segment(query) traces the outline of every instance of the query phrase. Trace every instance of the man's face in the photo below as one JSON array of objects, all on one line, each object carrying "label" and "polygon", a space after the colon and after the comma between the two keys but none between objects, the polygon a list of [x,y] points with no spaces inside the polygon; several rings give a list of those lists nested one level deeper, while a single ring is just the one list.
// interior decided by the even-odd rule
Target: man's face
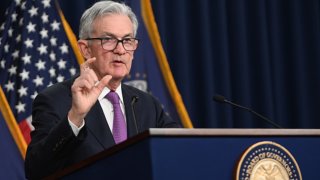
[{"label": "man's face", "polygon": [[[107,51],[102,48],[100,40],[91,40],[91,42],[88,42],[88,53],[92,57],[96,57],[96,61],[91,64],[91,68],[95,71],[99,79],[100,79],[106,75],[110,75],[114,78],[112,79],[121,81],[125,76],[129,74],[131,67],[134,51],[126,51],[121,43],[118,44],[113,51]],[[124,38],[133,38],[133,24],[127,16],[123,15],[114,15],[109,15],[96,18],[93,23],[92,29],[91,38],[112,37],[120,40]]]}]

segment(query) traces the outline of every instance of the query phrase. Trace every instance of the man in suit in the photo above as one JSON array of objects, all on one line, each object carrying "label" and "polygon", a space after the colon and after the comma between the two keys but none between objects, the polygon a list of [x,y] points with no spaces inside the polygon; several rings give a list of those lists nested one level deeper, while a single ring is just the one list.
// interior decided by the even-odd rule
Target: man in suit
[{"label": "man in suit", "polygon": [[[96,2],[92,7],[85,11],[80,21],[80,28],[78,45],[86,61],[80,67],[80,74],[67,81],[53,85],[42,92],[35,99],[33,104],[32,123],[35,129],[31,134],[32,140],[28,147],[25,164],[26,175],[27,179],[39,179],[102,151],[135,135],[149,128],[159,128],[180,127],[179,124],[165,114],[159,102],[152,96],[133,87],[121,83],[124,77],[129,74],[134,53],[138,45],[138,40],[135,38],[138,26],[136,16],[126,4],[109,1]],[[116,99],[114,103],[109,97],[110,93]]]}]

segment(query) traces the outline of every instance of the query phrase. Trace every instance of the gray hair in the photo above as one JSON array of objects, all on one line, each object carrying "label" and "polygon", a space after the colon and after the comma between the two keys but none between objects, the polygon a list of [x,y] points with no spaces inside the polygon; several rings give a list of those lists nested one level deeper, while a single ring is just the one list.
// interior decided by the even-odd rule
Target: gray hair
[{"label": "gray hair", "polygon": [[135,37],[137,32],[138,26],[138,21],[136,16],[133,12],[130,7],[123,3],[121,3],[110,1],[101,1],[96,3],[91,7],[84,12],[80,20],[79,34],[79,38],[82,39],[89,38],[92,31],[92,24],[95,19],[95,18],[106,15],[111,14],[116,14],[127,15],[133,24],[133,36]]}]

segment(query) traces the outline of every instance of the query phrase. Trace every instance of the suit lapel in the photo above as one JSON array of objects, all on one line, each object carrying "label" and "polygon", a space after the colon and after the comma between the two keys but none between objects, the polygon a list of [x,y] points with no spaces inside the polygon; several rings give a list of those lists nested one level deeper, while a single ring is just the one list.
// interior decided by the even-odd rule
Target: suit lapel
[{"label": "suit lapel", "polygon": [[[134,96],[138,96],[132,92],[130,92],[128,88],[127,88],[125,84],[122,84],[122,92],[124,103],[126,115],[127,127],[128,137],[131,137],[137,134],[137,131],[135,125],[133,114],[131,107],[131,101]],[[139,122],[137,122],[138,130],[139,128]],[[137,118],[136,120],[138,121]]]},{"label": "suit lapel", "polygon": [[102,145],[104,149],[110,147],[115,144],[111,131],[104,115],[101,107],[99,101],[97,101],[93,107],[91,109],[85,118],[87,129],[88,127],[89,133],[91,133],[94,137],[94,139],[96,139],[98,143]]}]

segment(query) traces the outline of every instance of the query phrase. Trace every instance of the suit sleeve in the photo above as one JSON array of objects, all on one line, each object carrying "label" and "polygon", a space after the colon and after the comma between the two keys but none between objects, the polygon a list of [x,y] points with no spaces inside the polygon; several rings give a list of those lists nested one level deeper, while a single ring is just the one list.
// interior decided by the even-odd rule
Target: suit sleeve
[{"label": "suit sleeve", "polygon": [[33,103],[32,124],[35,128],[31,133],[32,140],[28,146],[25,164],[26,177],[29,179],[39,179],[52,173],[64,167],[68,164],[66,157],[76,148],[78,143],[83,139],[86,134],[85,126],[76,138],[69,124],[67,117],[67,111],[69,110],[68,103],[63,101],[63,99],[52,98],[52,96],[47,96],[43,94],[39,94]]}]

